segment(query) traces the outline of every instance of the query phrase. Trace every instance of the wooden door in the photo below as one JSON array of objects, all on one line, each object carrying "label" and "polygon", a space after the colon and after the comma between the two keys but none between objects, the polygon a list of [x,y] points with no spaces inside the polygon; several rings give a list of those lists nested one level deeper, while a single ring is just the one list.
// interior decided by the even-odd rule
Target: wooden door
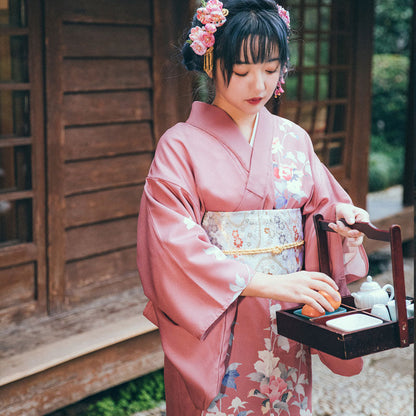
[{"label": "wooden door", "polygon": [[30,316],[46,312],[45,224],[44,198],[45,194],[44,167],[43,112],[42,88],[43,89],[41,41],[41,9],[39,1],[9,0],[0,0],[0,288],[0,321],[1,325]]},{"label": "wooden door", "polygon": [[136,224],[140,197],[145,177],[151,163],[154,144],[152,129],[152,28],[151,1],[122,1],[45,0],[47,123],[48,216],[49,304],[53,313],[100,296],[139,285],[139,280],[136,268]]}]

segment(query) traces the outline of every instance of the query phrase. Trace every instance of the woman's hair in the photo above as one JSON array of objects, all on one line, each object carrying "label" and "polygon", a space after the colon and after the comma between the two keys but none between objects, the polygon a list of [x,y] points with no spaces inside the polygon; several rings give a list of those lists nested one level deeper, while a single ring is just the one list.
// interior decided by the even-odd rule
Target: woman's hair
[{"label": "woman's hair", "polygon": [[[284,21],[279,15],[276,2],[272,0],[222,0],[223,5],[229,12],[224,25],[217,28],[215,33],[214,60],[220,59],[221,67],[225,81],[228,85],[233,72],[233,65],[241,61],[241,51],[245,62],[249,62],[249,58],[254,63],[264,62],[278,50],[282,74],[288,63],[289,54],[288,43],[289,30]],[[182,49],[183,63],[187,69],[203,72],[203,56],[197,55],[191,48],[189,43],[185,42]],[[192,27],[202,26],[195,14],[190,28],[187,35],[188,40]]]}]

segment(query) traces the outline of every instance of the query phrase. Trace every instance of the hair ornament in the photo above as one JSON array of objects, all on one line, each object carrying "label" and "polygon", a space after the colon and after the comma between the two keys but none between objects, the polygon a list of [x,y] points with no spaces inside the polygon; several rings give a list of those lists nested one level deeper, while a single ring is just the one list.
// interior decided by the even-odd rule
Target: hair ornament
[{"label": "hair ornament", "polygon": [[[285,63],[283,69],[283,73],[279,79],[274,93],[274,97],[277,98],[279,97],[284,93],[283,84],[285,84],[285,75],[288,71],[287,67],[287,63]],[[280,16],[286,25],[289,32],[290,30],[290,16],[288,11],[278,4],[276,4],[278,11],[279,16]]]},{"label": "hair ornament", "polygon": [[228,9],[223,8],[223,3],[218,0],[209,0],[208,2],[202,0],[202,7],[197,9],[197,19],[202,23],[203,27],[197,26],[193,27],[189,36],[188,42],[193,50],[197,55],[204,56],[204,71],[208,74],[212,73],[213,63],[213,46],[215,43],[215,38],[214,34],[218,27],[222,26],[226,21],[226,17],[229,13]]},{"label": "hair ornament", "polygon": [[288,30],[290,30],[290,16],[288,11],[278,4],[277,3],[278,13],[279,15],[285,23],[287,27]]}]

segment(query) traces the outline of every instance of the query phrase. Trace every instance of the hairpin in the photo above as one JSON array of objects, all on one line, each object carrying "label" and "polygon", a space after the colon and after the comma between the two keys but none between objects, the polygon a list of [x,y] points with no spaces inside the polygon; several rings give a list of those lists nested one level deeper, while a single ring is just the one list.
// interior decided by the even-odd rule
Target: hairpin
[{"label": "hairpin", "polygon": [[197,18],[203,25],[202,27],[196,26],[192,28],[188,41],[189,45],[197,55],[204,56],[204,71],[208,74],[212,73],[213,63],[213,46],[215,43],[215,38],[214,34],[218,27],[222,26],[226,21],[226,17],[228,14],[228,9],[223,8],[223,3],[218,0],[210,0],[206,2],[202,0],[202,7],[197,9]]}]

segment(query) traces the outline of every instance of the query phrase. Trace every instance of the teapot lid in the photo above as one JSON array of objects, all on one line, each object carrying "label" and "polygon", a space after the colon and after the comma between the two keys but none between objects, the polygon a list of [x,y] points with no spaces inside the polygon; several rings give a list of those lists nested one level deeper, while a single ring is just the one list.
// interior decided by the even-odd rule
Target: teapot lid
[{"label": "teapot lid", "polygon": [[379,284],[378,283],[373,281],[371,276],[367,276],[367,281],[361,284],[360,291],[368,291],[377,290],[381,288]]}]

